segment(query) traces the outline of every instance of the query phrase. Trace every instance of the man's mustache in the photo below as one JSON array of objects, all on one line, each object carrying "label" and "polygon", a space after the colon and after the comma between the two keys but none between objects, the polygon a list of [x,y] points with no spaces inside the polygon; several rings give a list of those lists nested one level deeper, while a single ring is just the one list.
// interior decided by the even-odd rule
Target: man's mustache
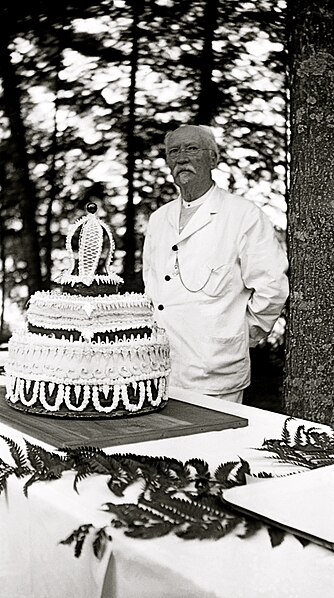
[{"label": "man's mustache", "polygon": [[172,173],[175,177],[179,172],[191,172],[195,174],[196,174],[196,169],[191,164],[185,165],[179,165],[177,164],[174,168]]}]

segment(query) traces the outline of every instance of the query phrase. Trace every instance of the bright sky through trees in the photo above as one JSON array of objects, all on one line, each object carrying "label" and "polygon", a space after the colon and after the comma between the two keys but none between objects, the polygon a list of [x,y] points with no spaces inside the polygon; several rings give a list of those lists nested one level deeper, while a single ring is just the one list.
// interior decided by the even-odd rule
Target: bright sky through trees
[{"label": "bright sky through trees", "polygon": [[[141,246],[149,214],[161,204],[174,198],[177,193],[164,157],[163,138],[169,128],[192,122],[210,123],[221,150],[220,162],[213,174],[218,184],[232,193],[240,194],[257,203],[270,217],[283,243],[286,226],[285,184],[286,180],[286,95],[284,34],[282,30],[282,12],[286,4],[278,0],[208,2],[204,0],[157,0],[140,3],[136,21],[136,5],[122,0],[107,0],[97,7],[75,6],[50,12],[46,9],[34,16],[21,15],[22,19],[16,19],[9,45],[11,60],[20,81],[20,111],[27,139],[27,158],[34,196],[41,272],[44,283],[55,280],[65,265],[64,237],[68,224],[80,215],[89,197],[98,202],[100,215],[105,218],[116,233],[115,267],[121,274],[125,256],[134,255],[134,271],[139,273],[141,265]],[[17,271],[19,256],[22,264],[27,257],[17,255],[13,262],[6,261],[8,294],[22,305],[27,289],[28,262]],[[11,212],[4,225],[8,233],[8,253],[13,250],[10,234],[23,229],[22,213],[8,198]],[[8,138],[10,132],[5,113],[0,115],[0,141]],[[217,15],[211,15],[213,30],[207,27],[212,5],[217,6]],[[18,175],[13,169],[12,193],[14,198]],[[134,206],[130,224],[128,206]]]},{"label": "bright sky through trees", "polygon": [[[251,180],[242,174],[252,152],[247,148],[237,147],[227,147],[227,153],[238,166],[232,169],[222,161],[214,174],[215,182],[227,189],[231,173],[235,180],[235,191],[254,201],[265,210],[275,225],[281,229],[286,230],[286,215],[284,177],[284,166],[280,165],[275,166],[279,175],[274,185],[271,179]],[[93,56],[88,58],[76,51],[67,49],[64,53],[64,68],[59,75],[61,79],[70,82],[79,78],[87,81],[87,85],[100,90],[107,104],[126,101],[129,84],[129,67],[125,64],[98,70]],[[267,32],[259,31],[256,39],[245,44],[248,53],[240,56],[231,72],[231,88],[238,100],[238,90],[233,81],[263,91],[275,92],[282,89],[282,77],[274,76],[263,65],[270,51],[283,51],[283,45],[269,41]],[[52,131],[53,121],[56,115],[58,132],[64,131],[68,127],[75,128],[86,144],[95,144],[103,135],[96,126],[94,117],[97,108],[93,106],[90,114],[80,117],[71,108],[60,107],[54,115],[54,95],[41,86],[30,88],[29,92],[35,105],[28,118],[39,128]],[[145,104],[147,95],[154,96],[161,103],[168,103],[183,92],[182,85],[167,79],[162,74],[152,70],[151,65],[140,63],[137,79],[136,104],[139,111]],[[88,175],[92,181],[108,183],[119,188],[120,193],[112,199],[117,206],[126,205],[126,192],[125,165],[118,161],[116,147],[111,147],[104,156],[98,156]],[[268,103],[262,97],[254,98],[250,103],[243,106],[244,117],[246,122],[271,125],[284,130],[285,122],[282,116],[282,104],[284,100],[281,95],[273,95]],[[102,18],[75,19],[74,26],[77,31],[106,35],[109,40],[114,46],[118,46],[117,33],[129,25],[129,19],[120,18],[117,23]],[[19,60],[20,55],[32,51],[32,44],[19,37],[16,41],[17,51],[12,55],[14,59]],[[224,129],[227,119],[217,115],[217,125],[213,130],[219,144],[224,145]],[[166,165],[160,160],[161,171],[168,180],[172,181]],[[177,59],[176,53],[181,49],[166,46],[164,50]],[[173,116],[173,112],[165,112],[157,116],[167,121]],[[221,50],[225,42],[214,41],[214,49]],[[76,151],[72,156],[76,161],[80,159],[80,152]],[[132,49],[123,43],[122,51],[126,53]],[[247,32],[247,26],[239,32],[239,37]],[[140,201],[138,194],[134,199],[137,205]],[[160,4],[168,5],[168,1],[161,0]],[[125,3],[120,1],[115,3],[120,7]],[[245,128],[240,131],[240,136],[246,132]],[[166,45],[166,40],[162,40],[162,45]],[[71,176],[69,172],[69,186]]]}]

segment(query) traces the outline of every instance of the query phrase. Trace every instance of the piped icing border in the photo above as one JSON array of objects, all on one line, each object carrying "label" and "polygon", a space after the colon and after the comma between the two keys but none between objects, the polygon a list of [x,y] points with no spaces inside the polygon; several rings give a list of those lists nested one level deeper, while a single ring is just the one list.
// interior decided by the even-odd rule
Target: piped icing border
[{"label": "piped icing border", "polygon": [[[138,382],[138,397],[136,401],[129,398],[129,384],[116,384],[112,386],[80,385],[75,386],[64,384],[58,384],[54,393],[55,384],[42,381],[31,381],[15,377],[9,377],[6,386],[6,397],[14,406],[18,402],[27,408],[41,408],[46,412],[56,414],[64,404],[70,413],[83,413],[88,407],[93,407],[96,412],[102,414],[111,414],[119,408],[123,408],[130,413],[140,412],[146,400],[153,409],[159,407],[163,401],[167,399],[168,380],[164,375],[150,380]],[[99,393],[103,393],[106,400],[102,406]],[[152,392],[152,384],[154,384],[157,392],[154,399]],[[135,382],[130,384],[137,393],[137,383]],[[71,398],[72,387],[75,395],[75,403]],[[52,396],[52,402],[49,401]],[[31,396],[28,398],[29,392]],[[47,390],[49,397],[48,401]]]},{"label": "piped icing border", "polygon": [[166,375],[170,373],[169,346],[164,332],[159,329],[149,338],[145,337],[136,337],[110,342],[88,342],[83,340],[73,341],[66,339],[57,339],[28,332],[14,333],[9,342],[9,352],[6,367],[6,373],[10,377],[41,381],[53,382],[57,384],[102,385],[111,385],[127,383],[133,383]]},{"label": "piped icing border", "polygon": [[[120,285],[124,283],[123,279],[116,274],[117,273],[113,273],[109,275],[95,275],[91,283],[95,283],[99,285]],[[64,272],[61,276],[59,280],[60,284],[74,286],[82,281],[82,277],[78,275],[69,274],[68,272]]]},{"label": "piped icing border", "polygon": [[146,296],[134,293],[130,293],[122,295],[92,297],[76,296],[64,293],[58,293],[54,291],[38,291],[31,297],[26,316],[28,322],[33,326],[50,330],[78,331],[88,340],[92,338],[95,333],[105,333],[109,330],[113,332],[137,328],[154,327],[155,323],[152,316],[153,308],[150,299]]},{"label": "piped icing border", "polygon": [[49,291],[37,291],[29,298],[29,305],[37,304],[46,308],[51,305],[65,305],[74,310],[88,303],[93,304],[99,309],[111,310],[121,308],[132,308],[143,307],[150,309],[153,314],[152,300],[147,295],[138,293],[129,293],[110,295],[99,295],[95,297],[79,295],[72,295],[68,293],[59,292],[55,290]]}]

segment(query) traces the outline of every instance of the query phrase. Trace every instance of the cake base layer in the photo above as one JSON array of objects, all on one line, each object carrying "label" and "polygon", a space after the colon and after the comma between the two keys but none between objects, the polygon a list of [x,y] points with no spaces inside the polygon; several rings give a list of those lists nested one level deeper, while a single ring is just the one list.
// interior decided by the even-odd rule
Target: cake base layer
[{"label": "cake base layer", "polygon": [[[94,410],[90,411],[88,410],[82,413],[77,414],[72,412],[50,412],[41,407],[42,408],[37,407],[33,409],[25,407],[20,403],[13,404],[7,401],[11,408],[29,415],[45,416],[57,418],[82,420],[85,419],[92,419],[99,420],[106,419],[105,415],[100,415]],[[121,418],[135,416],[139,416],[143,414],[147,414],[155,411],[159,411],[165,407],[168,401],[164,400],[156,408],[149,405],[143,407],[138,411],[134,412],[130,412],[124,409],[118,409],[114,412],[109,414],[106,418]]]},{"label": "cake base layer", "polygon": [[142,411],[146,412],[157,409],[168,397],[169,357],[169,349],[164,332],[157,330],[148,338],[133,338],[104,343],[52,338],[28,332],[14,333],[9,342],[9,354],[6,366],[7,390],[6,398],[11,406],[24,409],[26,412],[64,417],[118,417]]},{"label": "cake base layer", "polygon": [[58,384],[41,381],[28,381],[22,378],[12,378],[8,379],[6,399],[9,405],[18,410],[37,415],[46,415],[55,417],[74,418],[122,417],[142,413],[146,413],[162,408],[168,399],[168,386],[166,377],[160,377],[153,380],[140,381],[135,383],[110,386]]}]

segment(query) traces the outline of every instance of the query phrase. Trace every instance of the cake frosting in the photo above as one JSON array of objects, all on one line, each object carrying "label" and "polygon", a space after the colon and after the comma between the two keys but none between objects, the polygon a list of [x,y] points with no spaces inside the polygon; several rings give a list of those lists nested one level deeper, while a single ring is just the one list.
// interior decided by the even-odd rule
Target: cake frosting
[{"label": "cake frosting", "polygon": [[[111,263],[115,246],[111,230],[96,215],[96,204],[87,204],[87,215],[69,227],[66,242],[70,263],[68,270],[62,274],[58,287],[51,291],[38,291],[31,296],[27,307],[25,328],[14,332],[8,344],[8,358],[6,366],[7,388],[6,399],[11,406],[29,413],[67,417],[112,417],[146,413],[163,407],[168,402],[168,379],[170,371],[169,345],[165,331],[158,327],[153,317],[153,306],[150,299],[143,293],[122,293],[120,289],[124,281],[112,269]],[[102,260],[103,240],[106,236],[109,248],[108,255]],[[79,232],[77,256],[73,247],[75,234]],[[100,272],[102,261],[104,272]]]}]

